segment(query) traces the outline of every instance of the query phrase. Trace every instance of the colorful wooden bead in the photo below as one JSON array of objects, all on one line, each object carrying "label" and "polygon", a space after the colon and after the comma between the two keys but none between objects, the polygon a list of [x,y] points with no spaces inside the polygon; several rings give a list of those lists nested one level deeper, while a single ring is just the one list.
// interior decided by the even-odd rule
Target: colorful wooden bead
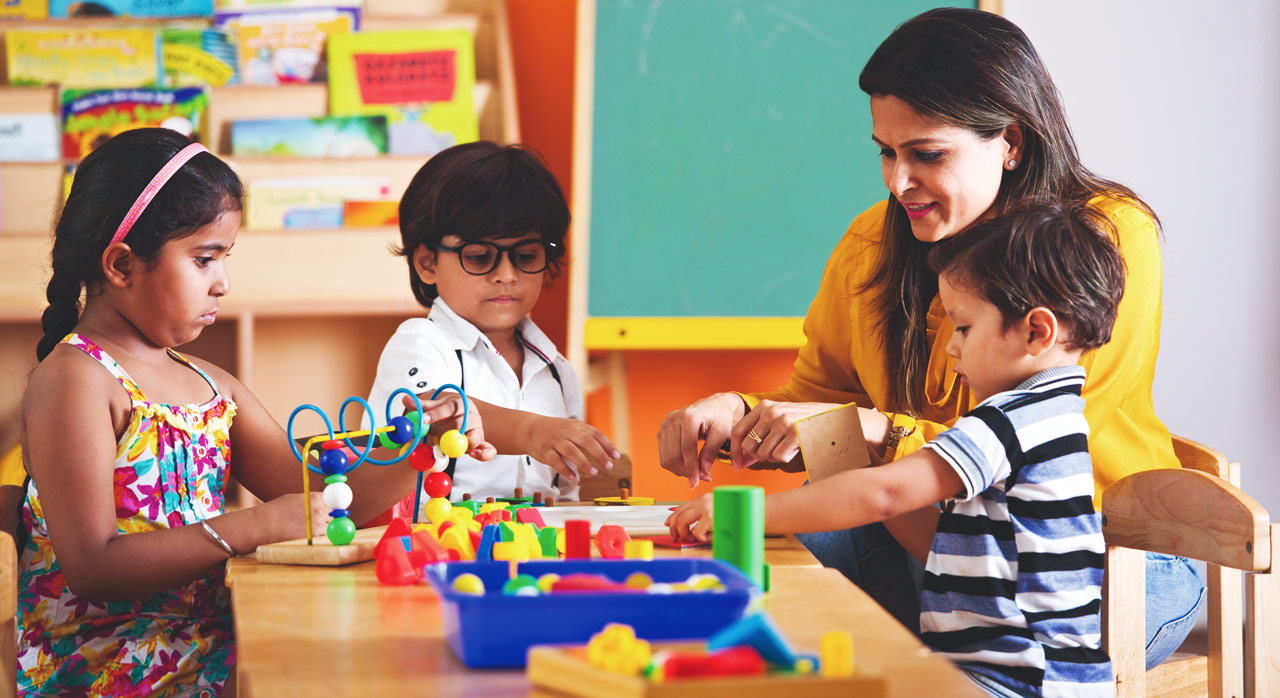
[{"label": "colorful wooden bead", "polygon": [[350,459],[344,451],[338,450],[326,450],[321,454],[319,463],[322,471],[327,475],[334,475],[346,473],[350,465]]},{"label": "colorful wooden bead", "polygon": [[347,509],[351,504],[353,500],[353,492],[349,485],[343,482],[327,484],[323,491],[323,500],[326,506],[332,509]]},{"label": "colorful wooden bead", "polygon": [[339,517],[330,521],[326,530],[326,534],[329,540],[335,545],[340,546],[349,544],[354,538],[356,528],[353,522],[347,517]]},{"label": "colorful wooden bead", "polygon": [[430,498],[426,504],[423,512],[429,521],[438,525],[450,520],[451,504],[447,499],[441,498]]},{"label": "colorful wooden bead", "polygon": [[425,477],[424,489],[431,498],[447,498],[451,492],[452,482],[448,474],[443,472],[432,472]]},{"label": "colorful wooden bead", "polygon": [[454,580],[452,586],[455,591],[464,594],[482,596],[485,594],[485,587],[481,578],[472,573],[465,573],[457,576]]},{"label": "colorful wooden bead", "polygon": [[469,446],[467,438],[460,432],[456,429],[445,432],[440,438],[439,447],[443,454],[449,458],[456,458],[465,454]]},{"label": "colorful wooden bead", "polygon": [[332,450],[337,449],[342,447],[343,443],[341,440],[329,440],[322,443],[321,446],[323,450]]},{"label": "colorful wooden bead", "polygon": [[414,439],[414,426],[406,417],[400,416],[391,419],[388,426],[393,427],[393,431],[386,433],[387,439],[397,445],[403,445]]}]

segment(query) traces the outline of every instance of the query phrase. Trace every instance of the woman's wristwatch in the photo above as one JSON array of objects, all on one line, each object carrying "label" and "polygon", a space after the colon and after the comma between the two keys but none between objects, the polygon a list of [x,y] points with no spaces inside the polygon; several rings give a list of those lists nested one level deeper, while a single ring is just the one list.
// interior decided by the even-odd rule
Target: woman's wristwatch
[{"label": "woman's wristwatch", "polygon": [[891,461],[896,452],[898,444],[902,438],[915,432],[915,426],[906,426],[897,424],[897,414],[890,417],[895,423],[891,425],[881,458],[887,463]]}]

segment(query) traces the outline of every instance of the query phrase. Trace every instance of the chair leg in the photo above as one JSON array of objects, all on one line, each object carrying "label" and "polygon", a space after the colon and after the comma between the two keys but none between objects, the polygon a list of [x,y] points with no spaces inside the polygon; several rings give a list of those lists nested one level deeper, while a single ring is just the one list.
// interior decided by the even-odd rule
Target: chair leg
[{"label": "chair leg", "polygon": [[1106,565],[1103,587],[1103,647],[1109,654],[1115,676],[1117,698],[1142,698],[1146,692],[1145,642],[1145,552],[1116,546],[1107,546]]},{"label": "chair leg", "polygon": [[1280,576],[1276,570],[1277,537],[1280,533],[1280,524],[1272,524],[1270,535],[1272,550],[1272,566],[1270,571],[1246,575],[1247,612],[1244,665],[1245,693],[1246,698],[1261,698],[1280,695],[1280,621]]}]

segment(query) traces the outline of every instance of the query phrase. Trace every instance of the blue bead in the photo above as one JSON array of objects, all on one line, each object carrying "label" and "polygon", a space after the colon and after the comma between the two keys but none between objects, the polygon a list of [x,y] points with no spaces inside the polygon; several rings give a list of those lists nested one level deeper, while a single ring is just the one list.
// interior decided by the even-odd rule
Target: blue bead
[{"label": "blue bead", "polygon": [[337,475],[346,472],[350,464],[349,458],[345,452],[340,450],[326,450],[321,454],[319,463],[322,471],[327,475]]},{"label": "blue bead", "polygon": [[391,419],[388,425],[395,429],[391,432],[385,432],[387,439],[395,444],[400,445],[406,444],[413,439],[415,432],[414,425],[405,417],[399,416]]},{"label": "blue bead", "polygon": [[330,512],[330,517],[335,519],[340,518],[345,518],[350,516],[350,511],[346,509],[335,509]]}]

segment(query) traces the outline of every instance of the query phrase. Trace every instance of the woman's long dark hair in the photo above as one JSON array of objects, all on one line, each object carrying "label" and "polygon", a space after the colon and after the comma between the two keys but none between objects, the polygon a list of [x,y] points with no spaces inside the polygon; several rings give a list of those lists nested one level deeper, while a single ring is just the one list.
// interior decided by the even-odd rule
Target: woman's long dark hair
[{"label": "woman's long dark hair", "polygon": [[[37,346],[37,359],[42,361],[80,320],[82,291],[102,279],[101,258],[114,233],[142,190],[173,156],[193,141],[176,132],[165,128],[144,128],[122,132],[95,149],[79,164],[70,191],[56,225],[52,253],[52,274],[46,290],[48,305],[42,316],[43,336]],[[177,171],[158,192],[123,240],[142,261],[152,260],[166,242],[186,236],[215,221],[225,212],[243,210],[243,188],[240,180],[228,165],[210,153],[199,153]]]},{"label": "woman's long dark hair", "polygon": [[[1129,188],[1091,173],[1081,162],[1057,89],[1029,39],[1015,24],[998,15],[973,9],[941,8],[924,13],[900,25],[874,52],[860,75],[859,87],[871,96],[896,96],[919,113],[968,130],[987,140],[999,136],[1006,127],[1016,124],[1022,126],[1022,151],[1017,169],[1005,171],[994,205],[997,214],[1028,201],[1055,198],[1084,202],[1100,194],[1133,202],[1159,223],[1153,211]],[[875,273],[858,290],[875,293],[890,385],[891,410],[921,415],[925,402],[924,383],[930,351],[926,321],[928,310],[937,292],[937,279],[926,262],[930,244],[916,240],[902,206],[891,196],[884,223],[880,257]]]}]

